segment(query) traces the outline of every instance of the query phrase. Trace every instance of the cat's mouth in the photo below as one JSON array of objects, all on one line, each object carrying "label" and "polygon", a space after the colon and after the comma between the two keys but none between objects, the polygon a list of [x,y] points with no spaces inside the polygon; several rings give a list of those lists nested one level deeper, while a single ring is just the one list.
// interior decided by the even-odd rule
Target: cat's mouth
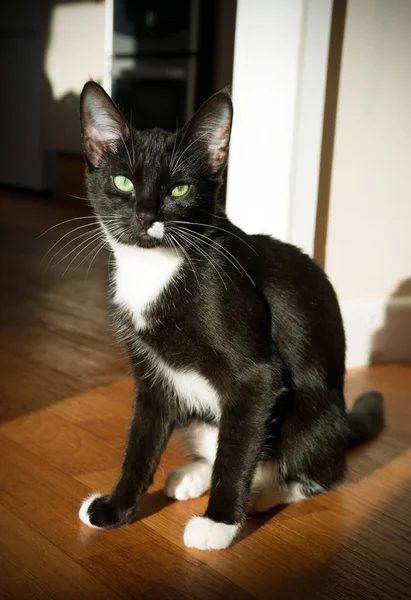
[{"label": "cat's mouth", "polygon": [[116,226],[115,228],[108,226],[100,219],[100,223],[107,238],[110,244],[112,242],[145,248],[154,248],[164,244],[165,240],[164,223],[157,221],[153,222],[149,227],[141,227],[135,223],[131,226]]},{"label": "cat's mouth", "polygon": [[137,231],[135,236],[136,244],[144,248],[150,248],[158,246],[164,238],[164,223],[159,221],[155,221],[148,227],[142,227]]},{"label": "cat's mouth", "polygon": [[156,237],[152,236],[148,231],[146,232],[142,231],[137,233],[132,231],[129,231],[120,236],[116,241],[124,244],[129,245],[137,246],[143,248],[153,248],[164,245],[163,239]]},{"label": "cat's mouth", "polygon": [[158,246],[161,245],[161,240],[157,238],[153,237],[147,232],[139,235],[135,238],[134,244],[144,248],[153,248]]}]

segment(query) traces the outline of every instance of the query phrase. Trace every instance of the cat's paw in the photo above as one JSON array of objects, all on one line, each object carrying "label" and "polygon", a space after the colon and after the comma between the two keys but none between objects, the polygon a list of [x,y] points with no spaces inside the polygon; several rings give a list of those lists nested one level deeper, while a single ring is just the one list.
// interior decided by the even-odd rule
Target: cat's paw
[{"label": "cat's paw", "polygon": [[239,524],[227,524],[214,521],[206,517],[195,516],[187,523],[184,534],[184,542],[187,547],[191,547],[203,550],[224,549],[230,546],[241,525]]},{"label": "cat's paw", "polygon": [[183,466],[170,473],[166,481],[164,489],[166,496],[179,500],[186,500],[198,497],[208,491],[211,485],[212,467],[210,464],[198,461]]},{"label": "cat's paw", "polygon": [[108,496],[104,496],[98,493],[94,493],[84,500],[79,511],[79,517],[81,521],[90,527],[102,529],[119,527],[133,522],[135,517],[135,507],[128,509],[121,509],[116,506]]}]

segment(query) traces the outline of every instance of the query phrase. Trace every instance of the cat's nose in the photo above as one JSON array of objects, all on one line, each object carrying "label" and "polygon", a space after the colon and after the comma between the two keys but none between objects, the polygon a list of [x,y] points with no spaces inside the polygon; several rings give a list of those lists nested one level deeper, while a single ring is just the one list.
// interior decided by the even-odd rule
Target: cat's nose
[{"label": "cat's nose", "polygon": [[140,226],[146,231],[151,227],[155,220],[155,216],[151,213],[139,213],[137,216],[137,220]]}]

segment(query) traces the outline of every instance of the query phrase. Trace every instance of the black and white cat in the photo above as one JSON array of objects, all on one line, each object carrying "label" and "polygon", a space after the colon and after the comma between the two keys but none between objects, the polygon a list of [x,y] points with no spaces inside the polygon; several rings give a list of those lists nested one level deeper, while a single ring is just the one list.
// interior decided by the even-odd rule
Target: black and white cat
[{"label": "black and white cat", "polygon": [[[174,429],[179,428],[187,442],[192,461],[169,475],[164,489],[168,497],[183,501],[211,491],[206,514],[192,518],[185,527],[184,544],[201,549],[222,549],[231,544],[247,514],[265,511],[276,505],[294,502],[328,489],[344,476],[346,449],[378,433],[383,425],[383,402],[378,391],[359,397],[352,412],[347,415],[344,400],[345,342],[342,319],[334,290],[321,269],[297,248],[264,235],[248,235],[233,225],[219,208],[218,198],[228,155],[233,106],[226,91],[214,95],[179,133],[172,134],[159,129],[134,131],[99,85],[88,81],[81,95],[82,144],[87,166],[87,193],[116,260],[110,288],[120,337],[124,343],[136,381],[135,401],[119,479],[109,495],[92,494],[81,506],[80,519],[91,527],[108,528],[129,524],[137,518],[140,498],[150,485],[162,453]],[[245,189],[242,201],[253,211],[253,191]],[[254,177],[264,177],[270,197],[270,173],[256,173]]]}]

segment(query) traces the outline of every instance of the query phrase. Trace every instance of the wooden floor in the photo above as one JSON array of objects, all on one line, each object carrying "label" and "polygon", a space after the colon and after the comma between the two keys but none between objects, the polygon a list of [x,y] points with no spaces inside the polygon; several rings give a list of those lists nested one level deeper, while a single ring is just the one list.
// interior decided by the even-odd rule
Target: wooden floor
[{"label": "wooden floor", "polygon": [[2,215],[1,248],[1,328],[0,515],[0,598],[25,599],[214,599],[398,599],[411,598],[411,364],[387,365],[349,372],[347,379],[347,401],[369,388],[379,388],[386,397],[387,426],[378,439],[350,453],[347,480],[334,491],[269,514],[247,520],[242,536],[232,548],[217,553],[185,549],[181,540],[185,521],[204,510],[207,497],[180,503],[167,500],[162,491],[165,474],[184,460],[177,439],[169,444],[154,483],[144,499],[137,524],[108,532],[92,530],[80,523],[77,516],[80,501],[93,490],[108,491],[116,478],[131,404],[132,382],[124,378],[125,366],[105,325],[103,296],[104,258],[96,259],[86,282],[83,266],[62,278],[59,268],[46,271],[39,264],[43,253],[58,239],[56,230],[37,240],[37,235],[58,221],[81,215],[80,209],[61,209],[8,192],[0,198]]},{"label": "wooden floor", "polygon": [[[86,227],[92,220],[83,218],[89,214],[80,202],[73,206],[52,205],[49,200],[8,191],[0,191],[0,383],[2,396],[0,411],[0,419],[9,419],[25,412],[43,408],[70,395],[105,384],[126,373],[127,369],[107,325],[104,292],[106,252],[100,251],[87,274],[88,268],[94,253],[87,255],[96,245],[87,246],[86,237],[75,240],[76,236],[94,228]],[[86,242],[79,250],[84,250],[65,273],[68,266],[77,253],[75,243]],[[76,219],[55,228],[56,223]],[[70,235],[66,234],[78,227],[83,227]],[[54,228],[42,235],[50,227]]]}]

